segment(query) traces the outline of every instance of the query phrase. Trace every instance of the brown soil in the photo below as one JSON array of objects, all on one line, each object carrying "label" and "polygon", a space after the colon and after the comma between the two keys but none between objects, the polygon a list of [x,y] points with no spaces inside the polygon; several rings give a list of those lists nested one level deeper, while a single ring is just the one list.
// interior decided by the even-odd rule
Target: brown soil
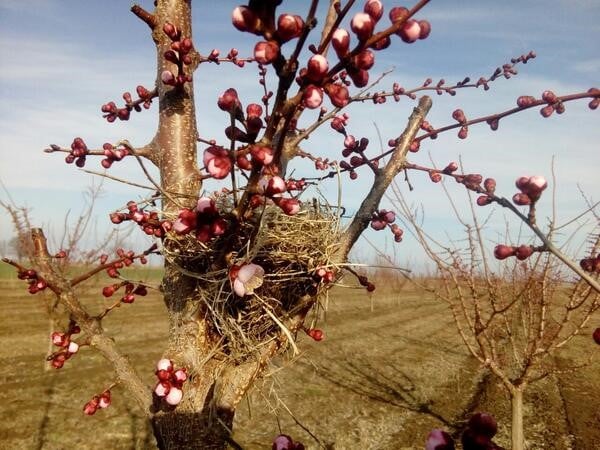
[{"label": "brown soil", "polygon": [[[309,448],[362,449],[421,449],[430,428],[440,427],[457,434],[473,409],[493,413],[500,424],[498,443],[509,448],[510,408],[507,396],[494,378],[487,376],[463,348],[444,306],[417,292],[407,291],[397,294],[379,294],[374,299],[374,311],[364,291],[339,289],[331,296],[326,322],[319,324],[327,338],[318,344],[303,336],[300,345],[303,354],[292,364],[281,359],[275,362],[268,378],[255,389],[237,413],[234,438],[246,449],[266,449],[279,430],[303,442]],[[3,369],[0,375],[0,449],[137,449],[154,448],[153,438],[142,415],[117,388],[113,392],[113,405],[91,417],[84,416],[81,411],[85,402],[112,382],[112,372],[101,357],[84,348],[60,370],[44,371],[42,362],[47,348],[48,328],[41,296],[28,296],[22,283],[2,280],[0,284],[0,359]],[[598,395],[600,391],[600,363],[596,361],[584,369],[546,378],[525,393],[525,433],[531,449],[568,449],[587,450],[600,448],[600,415]],[[160,344],[168,330],[159,297],[149,295],[110,314],[106,327],[150,384],[153,380],[153,365],[160,355]],[[597,349],[587,330],[556,358],[557,367],[564,369]],[[85,298],[87,304],[99,312],[104,302],[96,285]]]}]

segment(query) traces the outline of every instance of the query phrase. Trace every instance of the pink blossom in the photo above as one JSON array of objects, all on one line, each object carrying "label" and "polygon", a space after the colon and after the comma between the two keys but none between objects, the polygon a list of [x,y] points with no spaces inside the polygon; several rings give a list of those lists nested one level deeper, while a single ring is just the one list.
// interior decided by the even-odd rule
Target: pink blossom
[{"label": "pink blossom", "polygon": [[298,200],[294,198],[282,198],[276,203],[282,210],[286,215],[292,216],[297,214],[300,210],[300,204]]},{"label": "pink blossom", "polygon": [[182,399],[183,395],[183,394],[182,390],[176,387],[172,387],[169,392],[166,396],[166,402],[169,404],[174,406],[180,403]]},{"label": "pink blossom", "polygon": [[204,150],[203,161],[209,174],[216,179],[222,179],[229,175],[232,168],[232,164],[228,152],[223,147],[211,146]]},{"label": "pink blossom", "polygon": [[196,211],[201,214],[208,214],[216,212],[216,208],[214,200],[209,197],[200,197],[197,202]]},{"label": "pink blossom", "polygon": [[158,382],[154,390],[154,392],[157,396],[161,397],[165,397],[169,392],[171,388],[170,382],[166,381],[161,381],[163,382]]},{"label": "pink blossom", "polygon": [[233,282],[233,287],[234,291],[238,296],[242,297],[253,293],[256,288],[260,287],[263,284],[264,270],[260,265],[249,263],[251,264],[246,264],[240,267]]},{"label": "pink blossom", "polygon": [[75,342],[70,342],[67,349],[68,353],[72,354],[77,353],[79,349],[79,345]]},{"label": "pink blossom", "polygon": [[442,430],[438,429],[433,429],[429,434],[426,443],[425,450],[447,450],[454,449],[454,443],[450,435],[446,432]]},{"label": "pink blossom", "polygon": [[309,85],[306,89],[303,96],[303,102],[304,106],[310,109],[315,109],[322,105],[323,97],[323,90],[319,87],[313,85]]},{"label": "pink blossom", "polygon": [[163,358],[157,362],[157,371],[163,370],[167,371],[171,371],[173,367],[171,359]]}]

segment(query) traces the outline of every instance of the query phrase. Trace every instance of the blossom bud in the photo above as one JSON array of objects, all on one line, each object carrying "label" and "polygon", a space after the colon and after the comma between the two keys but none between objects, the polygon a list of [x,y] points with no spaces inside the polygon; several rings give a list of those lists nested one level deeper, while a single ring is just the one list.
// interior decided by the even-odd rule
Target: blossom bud
[{"label": "blossom bud", "polygon": [[281,42],[286,42],[292,39],[299,37],[304,27],[304,22],[302,18],[298,15],[287,14],[283,14],[279,16],[277,24],[277,35]]},{"label": "blossom bud", "polygon": [[325,86],[325,91],[329,98],[331,102],[335,107],[342,108],[348,104],[350,100],[350,96],[348,90],[345,85],[332,83]]},{"label": "blossom bud", "polygon": [[75,342],[71,341],[68,346],[67,348],[67,352],[71,354],[73,354],[77,353],[79,349],[79,345]]},{"label": "blossom bud", "polygon": [[320,54],[316,54],[311,57],[308,62],[307,65],[306,77],[310,80],[314,82],[320,82],[327,73],[328,69],[328,64],[327,60],[324,56]]},{"label": "blossom bud", "polygon": [[174,75],[171,71],[167,70],[166,70],[161,73],[161,81],[165,84],[173,86],[176,84],[176,80]]},{"label": "blossom bud", "polygon": [[240,107],[240,103],[237,91],[233,88],[228,88],[224,93],[219,96],[217,103],[218,107],[222,110],[228,112],[234,111]]},{"label": "blossom bud", "polygon": [[431,25],[428,21],[424,20],[420,20],[419,19],[418,24],[420,28],[419,39],[422,39],[420,40],[426,39],[429,35],[431,31]]},{"label": "blossom bud", "polygon": [[516,251],[514,247],[500,244],[502,245],[497,245],[494,249],[494,255],[497,259],[502,260],[503,260],[511,256],[515,255]]},{"label": "blossom bud", "polygon": [[309,329],[307,333],[313,340],[317,341],[317,342],[322,340],[324,338],[324,334],[322,330],[312,328],[314,329]]},{"label": "blossom bud", "polygon": [[524,245],[520,245],[522,246],[517,247],[515,255],[516,255],[517,259],[521,260],[525,260],[526,259],[533,254],[533,248],[530,246]]},{"label": "blossom bud", "polygon": [[433,429],[429,434],[425,446],[425,450],[455,450],[454,442],[451,436],[446,432],[442,430],[438,429]]},{"label": "blossom bud", "polygon": [[171,388],[167,395],[166,396],[166,402],[171,405],[174,406],[180,403],[182,399],[183,395],[183,394],[182,390],[176,387],[171,387]]},{"label": "blossom bud", "polygon": [[515,204],[522,206],[529,205],[532,203],[531,198],[526,194],[522,193],[518,193],[514,195],[512,199]]},{"label": "blossom bud", "polygon": [[273,149],[269,147],[259,146],[258,145],[252,147],[250,151],[252,159],[256,164],[263,165],[268,165],[272,162],[273,158]]},{"label": "blossom bud", "polygon": [[331,42],[339,58],[345,56],[349,49],[350,40],[350,36],[347,30],[339,28],[333,33]]},{"label": "blossom bud", "polygon": [[408,43],[412,43],[416,41],[420,37],[421,33],[421,28],[419,24],[416,20],[408,19],[402,26],[397,33],[404,42]]},{"label": "blossom bud", "polygon": [[160,381],[162,382],[158,382],[156,386],[155,385],[154,393],[159,397],[164,397],[168,394],[171,389],[171,384],[167,381]]},{"label": "blossom bud", "polygon": [[304,106],[310,109],[315,109],[319,107],[322,103],[323,99],[323,90],[319,87],[312,85],[306,86],[303,96],[303,102]]},{"label": "blossom bud", "polygon": [[103,409],[108,407],[111,403],[111,394],[109,390],[107,390],[101,394],[98,404],[99,408]]},{"label": "blossom bud", "polygon": [[369,73],[365,70],[358,70],[356,71],[352,71],[348,73],[354,84],[357,88],[361,88],[366,86],[368,84],[369,78]]},{"label": "blossom bud", "polygon": [[298,200],[294,198],[281,198],[277,204],[282,210],[286,215],[292,216],[297,214],[300,210],[300,204]]},{"label": "blossom bud", "polygon": [[97,410],[99,406],[99,400],[97,396],[94,397],[94,398],[85,404],[83,410],[84,414],[89,415],[94,415]]},{"label": "blossom bud", "polygon": [[214,200],[209,197],[204,196],[199,198],[197,202],[196,211],[201,214],[214,214],[217,212],[216,207]]},{"label": "blossom bud", "polygon": [[254,57],[256,61],[260,64],[267,65],[272,63],[279,56],[280,52],[279,45],[274,41],[260,41],[255,45],[254,52]]},{"label": "blossom bud", "polygon": [[158,360],[156,368],[157,370],[161,370],[172,371],[173,367],[172,361],[169,359],[165,358]]},{"label": "blossom bud", "polygon": [[376,22],[382,17],[384,10],[383,3],[379,0],[367,0],[364,7],[364,12],[366,13]]},{"label": "blossom bud", "polygon": [[396,23],[401,21],[407,16],[409,12],[407,8],[403,7],[395,7],[390,10],[389,14],[389,18],[392,23]]},{"label": "blossom bud", "polygon": [[255,13],[251,9],[246,6],[241,5],[235,8],[232,13],[232,22],[235,28],[239,30],[239,31],[252,32],[254,33],[257,29],[259,20]]},{"label": "blossom bud", "polygon": [[357,36],[360,41],[366,41],[373,33],[375,22],[369,14],[365,13],[356,13],[351,22],[351,29]]},{"label": "blossom bud", "polygon": [[355,56],[353,60],[355,66],[359,69],[365,70],[369,70],[374,64],[375,60],[373,52],[367,49],[365,49]]}]

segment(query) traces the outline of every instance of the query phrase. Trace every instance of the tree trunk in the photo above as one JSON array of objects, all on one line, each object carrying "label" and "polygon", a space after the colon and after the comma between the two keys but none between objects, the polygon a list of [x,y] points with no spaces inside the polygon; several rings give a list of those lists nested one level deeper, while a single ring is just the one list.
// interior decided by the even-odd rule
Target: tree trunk
[{"label": "tree trunk", "polygon": [[153,432],[160,450],[190,450],[195,449],[224,450],[230,440],[229,436],[233,421],[233,415],[226,412],[216,413],[212,415],[205,411],[196,413],[190,412],[175,412],[156,416],[152,421]]},{"label": "tree trunk", "polygon": [[511,430],[512,442],[512,450],[524,450],[525,446],[524,441],[523,416],[523,388],[519,387],[515,387],[510,391],[512,408],[512,426]]}]

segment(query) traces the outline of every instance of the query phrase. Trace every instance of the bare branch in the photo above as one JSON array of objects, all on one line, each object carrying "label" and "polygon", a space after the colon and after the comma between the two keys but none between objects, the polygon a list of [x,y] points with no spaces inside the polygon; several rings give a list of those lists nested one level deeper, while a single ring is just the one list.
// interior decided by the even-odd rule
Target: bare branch
[{"label": "bare branch", "polygon": [[366,229],[371,218],[372,213],[376,210],[382,197],[394,178],[402,169],[405,163],[408,150],[422,122],[431,108],[432,103],[429,97],[425,96],[420,99],[419,104],[413,111],[408,120],[408,124],[399,140],[389,161],[384,168],[378,169],[371,189],[359,208],[354,218],[342,236],[337,254],[337,258],[341,261],[345,260],[348,254],[362,232]]}]

